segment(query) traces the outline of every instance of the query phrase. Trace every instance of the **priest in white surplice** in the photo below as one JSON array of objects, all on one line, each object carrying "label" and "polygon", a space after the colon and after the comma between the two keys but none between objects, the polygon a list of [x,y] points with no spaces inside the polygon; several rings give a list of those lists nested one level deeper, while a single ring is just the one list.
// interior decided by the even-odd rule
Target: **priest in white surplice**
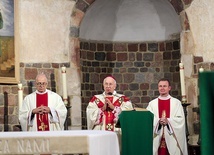
[{"label": "priest in white surplice", "polygon": [[154,115],[154,121],[153,125],[154,129],[153,146],[153,155],[188,155],[187,148],[186,136],[185,127],[185,117],[183,109],[181,102],[177,99],[169,95],[169,92],[171,89],[170,81],[167,79],[161,79],[158,83],[158,88],[160,95],[159,97],[155,99],[150,102],[147,108],[147,110],[151,111]]},{"label": "priest in white surplice", "polygon": [[38,74],[36,78],[36,91],[26,96],[23,101],[22,106],[19,111],[19,120],[21,125],[22,131],[47,131],[64,130],[64,124],[67,114],[67,110],[63,102],[61,97],[57,94],[47,89],[48,82],[47,77],[43,74]]}]

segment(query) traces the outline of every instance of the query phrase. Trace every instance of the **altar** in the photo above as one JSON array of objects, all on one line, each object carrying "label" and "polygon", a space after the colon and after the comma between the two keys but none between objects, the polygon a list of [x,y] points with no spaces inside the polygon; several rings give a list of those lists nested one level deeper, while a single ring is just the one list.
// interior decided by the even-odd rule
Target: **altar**
[{"label": "altar", "polygon": [[116,133],[109,131],[82,130],[68,130],[66,131],[54,131],[32,132],[0,132],[0,154],[51,154],[49,153],[56,154],[78,154],[101,155],[120,155],[118,139]]}]

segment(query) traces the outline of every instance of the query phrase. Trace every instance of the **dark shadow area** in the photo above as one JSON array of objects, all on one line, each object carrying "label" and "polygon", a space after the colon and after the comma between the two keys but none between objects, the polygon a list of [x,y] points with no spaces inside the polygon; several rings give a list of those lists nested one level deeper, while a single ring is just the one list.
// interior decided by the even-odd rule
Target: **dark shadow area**
[{"label": "dark shadow area", "polygon": [[30,95],[33,91],[33,82],[31,81],[29,81],[27,85],[28,85],[28,92]]},{"label": "dark shadow area", "polygon": [[4,92],[4,132],[9,131],[8,120],[8,93],[6,92]]},{"label": "dark shadow area", "polygon": [[52,73],[51,72],[50,79],[50,87],[51,91],[56,92],[56,88],[55,75]]}]

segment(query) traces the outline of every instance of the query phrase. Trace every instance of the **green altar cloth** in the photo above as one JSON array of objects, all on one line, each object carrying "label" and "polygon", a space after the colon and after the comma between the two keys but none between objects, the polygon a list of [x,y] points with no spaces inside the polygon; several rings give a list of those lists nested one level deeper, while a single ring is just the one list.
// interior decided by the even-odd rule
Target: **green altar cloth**
[{"label": "green altar cloth", "polygon": [[121,129],[122,131],[122,155],[152,155],[153,141],[153,117],[154,117],[152,113],[148,111],[123,111],[119,116],[119,120]]},{"label": "green altar cloth", "polygon": [[214,122],[213,124],[214,118],[214,72],[203,72],[199,74],[199,82],[200,104],[200,122],[201,150],[201,155],[210,155],[214,153]]}]

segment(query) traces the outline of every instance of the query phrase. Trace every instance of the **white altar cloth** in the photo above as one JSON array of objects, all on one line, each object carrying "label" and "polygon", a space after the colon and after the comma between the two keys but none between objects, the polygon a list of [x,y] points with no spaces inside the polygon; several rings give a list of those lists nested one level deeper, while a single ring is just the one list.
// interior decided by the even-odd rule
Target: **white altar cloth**
[{"label": "white altar cloth", "polygon": [[87,130],[68,130],[64,131],[55,131],[33,132],[0,132],[0,154],[34,154],[49,153],[60,154],[60,153],[64,154],[87,153],[90,155],[120,155],[119,148],[118,138],[116,133],[109,131]]}]

